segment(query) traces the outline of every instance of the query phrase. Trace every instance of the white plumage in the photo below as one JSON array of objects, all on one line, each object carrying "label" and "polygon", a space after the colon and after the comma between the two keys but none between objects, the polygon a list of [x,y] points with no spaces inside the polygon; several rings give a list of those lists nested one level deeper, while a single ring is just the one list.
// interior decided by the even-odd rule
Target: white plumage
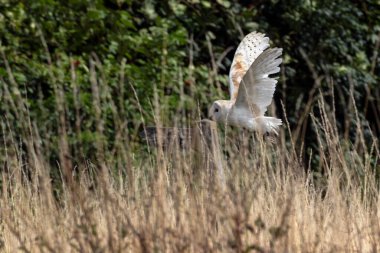
[{"label": "white plumage", "polygon": [[282,122],[280,119],[264,116],[268,106],[271,104],[277,81],[268,75],[279,73],[280,69],[282,48],[269,48],[269,38],[260,33],[252,32],[243,39],[237,49],[231,67],[229,76],[230,88],[230,100],[218,100],[214,102],[209,111],[209,117],[213,120],[232,125],[239,126],[264,133],[273,133],[278,134],[278,129]]}]

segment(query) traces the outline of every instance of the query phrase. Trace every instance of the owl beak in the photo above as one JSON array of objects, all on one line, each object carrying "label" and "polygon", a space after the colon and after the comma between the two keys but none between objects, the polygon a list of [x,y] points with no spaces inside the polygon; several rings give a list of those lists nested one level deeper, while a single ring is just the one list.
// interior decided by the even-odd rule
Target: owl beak
[{"label": "owl beak", "polygon": [[211,108],[208,113],[208,119],[214,121],[213,114],[212,116],[211,110]]}]

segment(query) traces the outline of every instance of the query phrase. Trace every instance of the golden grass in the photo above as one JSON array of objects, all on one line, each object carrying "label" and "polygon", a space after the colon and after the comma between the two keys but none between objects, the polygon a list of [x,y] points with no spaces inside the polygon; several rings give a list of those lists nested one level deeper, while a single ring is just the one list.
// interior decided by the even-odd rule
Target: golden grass
[{"label": "golden grass", "polygon": [[[312,116],[318,134],[319,154],[310,154],[310,159],[319,155],[319,174],[307,172],[310,162],[294,150],[300,150],[282,140],[275,145],[262,142],[258,137],[248,138],[245,132],[219,134],[220,140],[210,153],[210,145],[201,146],[200,149],[160,148],[146,161],[134,160],[132,164],[133,180],[125,180],[122,176],[114,174],[106,161],[96,166],[92,164],[80,165],[74,181],[58,190],[52,187],[49,175],[50,169],[42,154],[35,154],[25,166],[17,156],[15,143],[7,146],[7,170],[2,172],[2,180],[0,226],[0,249],[5,252],[23,251],[28,252],[375,252],[380,251],[380,206],[379,189],[375,173],[379,168],[379,153],[377,141],[374,136],[370,142],[359,141],[352,144],[339,138],[333,119],[326,113],[322,101],[320,118]],[[35,169],[30,175],[25,175],[26,167]],[[222,162],[218,165],[213,159],[218,154]],[[363,132],[358,124],[357,137]]]}]

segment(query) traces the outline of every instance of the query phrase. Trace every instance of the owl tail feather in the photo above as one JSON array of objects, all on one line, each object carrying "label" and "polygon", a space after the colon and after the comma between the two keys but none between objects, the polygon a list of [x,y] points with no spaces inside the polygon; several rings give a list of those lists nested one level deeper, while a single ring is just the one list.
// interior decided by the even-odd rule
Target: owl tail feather
[{"label": "owl tail feather", "polygon": [[274,117],[262,117],[262,122],[264,123],[262,127],[264,131],[264,133],[273,133],[276,135],[278,135],[279,128],[282,124],[282,120]]}]

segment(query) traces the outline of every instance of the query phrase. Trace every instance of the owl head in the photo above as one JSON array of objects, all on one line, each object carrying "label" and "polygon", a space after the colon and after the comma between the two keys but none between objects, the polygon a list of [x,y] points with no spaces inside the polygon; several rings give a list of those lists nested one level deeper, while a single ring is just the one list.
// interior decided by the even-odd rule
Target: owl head
[{"label": "owl head", "polygon": [[226,120],[227,115],[228,111],[230,108],[230,101],[224,100],[218,100],[214,102],[210,108],[208,114],[208,118],[211,120],[218,122],[222,122]]}]

